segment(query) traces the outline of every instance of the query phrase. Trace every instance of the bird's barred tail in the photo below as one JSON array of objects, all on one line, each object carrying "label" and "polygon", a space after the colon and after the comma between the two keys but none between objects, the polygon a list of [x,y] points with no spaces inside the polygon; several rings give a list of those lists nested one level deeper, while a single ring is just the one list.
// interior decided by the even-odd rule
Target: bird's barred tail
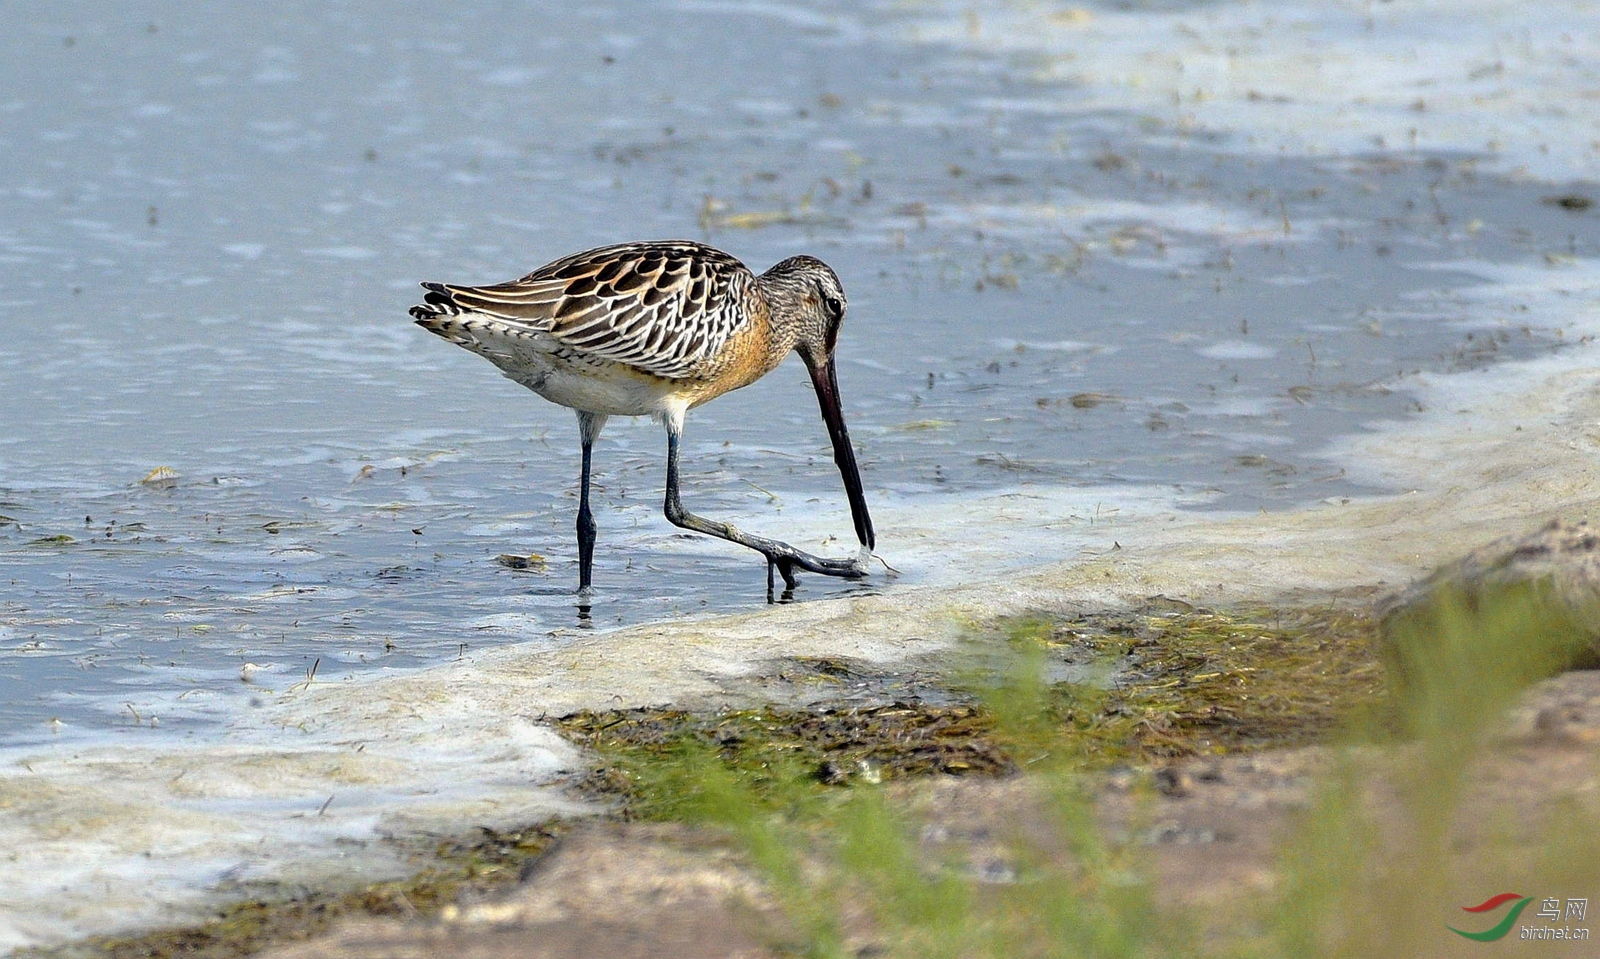
[{"label": "bird's barred tail", "polygon": [[419,326],[451,342],[478,351],[478,338],[472,335],[466,322],[457,318],[473,312],[457,303],[450,292],[442,283],[425,282],[421,284],[427,292],[424,297],[424,303],[413,306],[408,311]]},{"label": "bird's barred tail", "polygon": [[444,316],[455,316],[469,311],[455,301],[454,297],[442,283],[425,282],[421,284],[427,292],[424,297],[424,303],[411,307],[409,312],[419,324],[427,326],[428,322]]}]

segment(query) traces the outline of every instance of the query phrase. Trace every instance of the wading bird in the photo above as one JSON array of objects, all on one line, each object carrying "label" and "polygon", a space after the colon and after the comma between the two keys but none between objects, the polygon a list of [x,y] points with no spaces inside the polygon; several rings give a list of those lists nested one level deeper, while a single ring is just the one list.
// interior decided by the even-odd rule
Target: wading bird
[{"label": "wading bird", "polygon": [[[695,241],[669,240],[607,246],[566,256],[511,282],[479,287],[426,282],[424,303],[409,310],[420,326],[491,361],[509,378],[578,414],[582,454],[577,530],[580,596],[590,593],[596,526],[589,504],[592,447],[609,415],[651,415],[664,424],[668,439],[664,514],[674,525],[752,548],[766,557],[769,599],[775,568],[791,590],[797,583],[796,568],[849,579],[866,576],[875,538],[838,393],[834,353],[847,302],[834,270],[809,255],[787,258],[758,277],[733,256]],[[687,511],[679,500],[679,446],[686,412],[722,394],[750,384],[774,369],[792,349],[808,368],[849,502],[861,549],[854,559],[822,558]]]}]

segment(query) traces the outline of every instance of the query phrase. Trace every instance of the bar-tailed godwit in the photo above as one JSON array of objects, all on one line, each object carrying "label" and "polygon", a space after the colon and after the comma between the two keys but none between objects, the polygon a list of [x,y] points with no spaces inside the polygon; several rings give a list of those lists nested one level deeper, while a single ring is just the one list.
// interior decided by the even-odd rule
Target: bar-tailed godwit
[{"label": "bar-tailed godwit", "polygon": [[[596,527],[589,504],[592,447],[609,415],[652,415],[665,425],[668,440],[664,513],[672,524],[754,549],[767,558],[769,595],[775,568],[791,590],[797,584],[796,569],[849,578],[865,577],[876,540],[839,398],[834,353],[847,302],[834,270],[809,255],[790,257],[758,276],[731,255],[692,240],[630,242],[566,256],[511,282],[482,287],[425,282],[424,303],[409,310],[421,327],[490,360],[509,378],[577,414],[583,451],[577,526],[580,595],[590,592]],[[792,349],[808,368],[849,500],[861,549],[854,559],[823,558],[688,512],[679,501],[679,446],[686,412],[726,392],[746,386],[773,370]]]}]

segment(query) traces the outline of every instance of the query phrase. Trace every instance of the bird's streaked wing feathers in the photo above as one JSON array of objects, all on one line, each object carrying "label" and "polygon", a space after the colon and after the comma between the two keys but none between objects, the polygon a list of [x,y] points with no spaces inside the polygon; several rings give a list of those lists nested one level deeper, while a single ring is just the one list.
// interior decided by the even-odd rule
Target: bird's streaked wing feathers
[{"label": "bird's streaked wing feathers", "polygon": [[516,327],[553,337],[561,346],[668,378],[692,377],[696,368],[720,351],[749,316],[736,308],[743,286],[754,283],[753,274],[735,257],[694,241],[652,241],[599,248],[563,257],[513,282],[480,287],[425,283],[427,306],[414,308],[413,312],[481,313]]}]

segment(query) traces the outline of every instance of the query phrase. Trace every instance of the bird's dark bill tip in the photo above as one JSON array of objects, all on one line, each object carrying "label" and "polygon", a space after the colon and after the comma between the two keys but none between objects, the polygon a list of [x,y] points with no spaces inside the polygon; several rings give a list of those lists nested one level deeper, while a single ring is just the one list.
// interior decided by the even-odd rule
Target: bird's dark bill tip
[{"label": "bird's dark bill tip", "polygon": [[831,355],[826,362],[811,370],[821,413],[827,426],[834,449],[836,464],[840,471],[850,505],[858,540],[869,553],[875,549],[875,533],[866,503],[861,479],[852,444],[844,421],[838,387],[835,363]]}]

